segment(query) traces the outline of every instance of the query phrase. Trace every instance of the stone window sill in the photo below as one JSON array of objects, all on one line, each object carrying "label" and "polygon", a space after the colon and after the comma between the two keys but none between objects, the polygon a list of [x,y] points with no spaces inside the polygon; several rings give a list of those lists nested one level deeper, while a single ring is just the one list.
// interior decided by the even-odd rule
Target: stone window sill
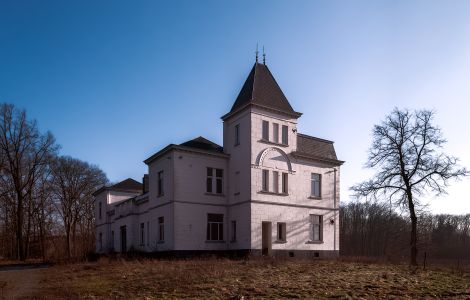
[{"label": "stone window sill", "polygon": [[282,147],[287,147],[290,145],[281,143],[270,141],[265,139],[261,139],[257,141],[259,141],[259,142],[267,144],[274,145]]},{"label": "stone window sill", "polygon": [[225,241],[223,240],[219,241],[221,240],[206,240],[205,243],[225,243]]},{"label": "stone window sill", "polygon": [[288,242],[285,240],[277,240],[273,242],[276,244],[285,244]]},{"label": "stone window sill", "polygon": [[158,240],[157,244],[162,244],[166,242],[163,240],[159,241]]},{"label": "stone window sill", "polygon": [[322,200],[322,199],[321,195],[320,197],[314,196],[309,196],[308,199],[318,200]]},{"label": "stone window sill", "polygon": [[225,197],[225,196],[224,194],[210,193],[206,192],[205,195],[219,197]]},{"label": "stone window sill", "polygon": [[305,243],[307,244],[322,244],[325,242],[321,241],[312,241],[310,240]]},{"label": "stone window sill", "polygon": [[257,193],[262,194],[272,195],[281,196],[289,196],[289,194],[285,193],[278,193],[266,191],[260,191]]}]

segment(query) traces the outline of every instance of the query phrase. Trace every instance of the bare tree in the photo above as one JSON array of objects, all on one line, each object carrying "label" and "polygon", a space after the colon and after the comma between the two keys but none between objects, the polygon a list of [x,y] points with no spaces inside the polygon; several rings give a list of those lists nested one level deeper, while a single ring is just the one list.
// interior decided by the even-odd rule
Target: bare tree
[{"label": "bare tree", "polygon": [[369,151],[368,160],[366,167],[376,169],[377,172],[373,179],[357,184],[351,188],[358,197],[372,197],[376,199],[386,199],[396,206],[406,210],[409,214],[411,225],[410,248],[410,265],[417,265],[417,224],[418,220],[416,210],[420,204],[419,197],[428,192],[440,195],[445,193],[451,179],[457,179],[470,174],[467,169],[459,167],[457,158],[444,154],[439,151],[446,142],[440,129],[432,124],[434,113],[428,110],[411,111],[395,109],[380,125],[373,126],[373,142]]},{"label": "bare tree", "polygon": [[[31,213],[31,206],[27,202],[31,200],[33,189],[40,177],[39,176],[48,165],[48,160],[58,149],[54,138],[49,131],[42,135],[39,131],[35,120],[28,120],[25,111],[16,109],[12,104],[0,104],[0,161],[1,165],[0,172],[2,194],[13,192],[14,198],[13,200],[14,204],[12,208],[14,210],[17,257],[21,260],[26,260],[25,227],[25,214]],[[26,220],[29,226],[30,217],[28,216]]]},{"label": "bare tree", "polygon": [[[89,209],[92,201],[92,193],[107,182],[106,175],[98,168],[80,160],[65,156],[55,158],[51,167],[55,203],[63,223],[65,229],[67,254],[68,258],[72,257],[72,245],[76,245],[76,239],[77,226],[81,226],[80,221],[89,222],[90,218],[93,219],[93,211]],[[91,229],[89,225],[87,229]]]}]

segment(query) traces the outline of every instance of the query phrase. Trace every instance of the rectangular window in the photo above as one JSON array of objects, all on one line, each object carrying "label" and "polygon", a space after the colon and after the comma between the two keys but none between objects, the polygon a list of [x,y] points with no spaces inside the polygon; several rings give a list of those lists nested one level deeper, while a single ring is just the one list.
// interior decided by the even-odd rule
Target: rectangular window
[{"label": "rectangular window", "polygon": [[102,250],[103,249],[102,244],[103,243],[102,238],[102,234],[100,231],[99,236],[99,249]]},{"label": "rectangular window", "polygon": [[159,171],[161,172],[158,172],[158,196],[163,196],[164,194],[164,184],[163,171]]},{"label": "rectangular window", "polygon": [[286,240],[286,223],[280,222],[278,222],[277,225],[277,241],[285,242]]},{"label": "rectangular window", "polygon": [[239,124],[238,124],[236,125],[235,126],[235,146],[240,144],[240,138],[239,140],[240,135],[240,131]]},{"label": "rectangular window", "polygon": [[207,240],[210,241],[223,241],[223,214],[208,214],[207,217]]},{"label": "rectangular window", "polygon": [[269,122],[267,121],[263,121],[262,124],[262,139],[264,140],[269,141]]},{"label": "rectangular window", "polygon": [[273,142],[278,143],[279,143],[279,124],[275,123],[273,123]]},{"label": "rectangular window", "polygon": [[236,241],[236,222],[237,221],[233,220],[231,222],[231,241],[234,242]]},{"label": "rectangular window", "polygon": [[287,145],[288,145],[288,126],[284,125],[282,127],[282,144]]},{"label": "rectangular window", "polygon": [[207,168],[207,169],[206,188],[206,192],[209,193],[213,193],[214,189],[213,187],[214,181],[215,179],[215,191],[218,195],[223,193],[223,170],[221,169]]},{"label": "rectangular window", "polygon": [[288,173],[282,173],[282,193],[287,194],[288,194]]},{"label": "rectangular window", "polygon": [[314,241],[322,241],[323,233],[322,235],[323,228],[322,223],[322,219],[323,219],[321,215],[310,215],[311,221],[311,240]]},{"label": "rectangular window", "polygon": [[221,169],[216,169],[216,193],[218,194],[222,194],[223,192],[223,170]]},{"label": "rectangular window", "polygon": [[150,231],[149,221],[147,221],[147,245],[149,245],[150,239],[150,234],[149,229]]},{"label": "rectangular window", "polygon": [[278,171],[273,171],[273,192],[275,193],[279,193],[279,175]]},{"label": "rectangular window", "polygon": [[102,204],[103,203],[99,202],[99,219],[103,218],[102,217]]},{"label": "rectangular window", "polygon": [[312,173],[311,176],[311,196],[313,197],[320,198],[321,196],[321,176],[320,174]]},{"label": "rectangular window", "polygon": [[212,193],[212,185],[213,173],[213,169],[211,168],[207,168],[207,172],[206,187],[206,192],[208,193]]},{"label": "rectangular window", "polygon": [[266,191],[265,192],[269,191],[269,171],[267,170],[262,170],[262,191]]},{"label": "rectangular window", "polygon": [[145,243],[144,235],[145,233],[145,225],[146,224],[142,223],[140,225],[140,245],[144,245]]},{"label": "rectangular window", "polygon": [[158,238],[159,242],[163,242],[164,240],[164,218],[163,216],[158,218],[159,230],[159,236]]}]

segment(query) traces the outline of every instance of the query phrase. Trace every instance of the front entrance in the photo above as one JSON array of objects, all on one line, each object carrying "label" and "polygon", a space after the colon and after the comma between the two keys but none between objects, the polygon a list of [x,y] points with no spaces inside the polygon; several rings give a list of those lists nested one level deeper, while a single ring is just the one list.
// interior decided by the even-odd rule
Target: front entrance
[{"label": "front entrance", "polygon": [[271,255],[272,249],[272,223],[270,222],[263,221],[262,224],[262,254],[263,256],[267,256]]},{"label": "front entrance", "polygon": [[127,241],[126,226],[124,225],[125,226],[121,226],[120,229],[121,247],[121,251],[122,253],[127,252]]}]

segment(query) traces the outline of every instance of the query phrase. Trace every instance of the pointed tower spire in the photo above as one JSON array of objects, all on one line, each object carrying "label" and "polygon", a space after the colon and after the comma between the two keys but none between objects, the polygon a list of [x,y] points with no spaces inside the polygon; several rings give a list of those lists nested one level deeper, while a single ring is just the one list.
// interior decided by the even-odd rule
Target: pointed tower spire
[{"label": "pointed tower spire", "polygon": [[259,54],[258,49],[258,44],[257,42],[255,54],[256,54],[256,63],[258,63],[258,52]]},{"label": "pointed tower spire", "polygon": [[264,48],[264,44],[263,46],[263,64],[266,65],[266,56]]}]

